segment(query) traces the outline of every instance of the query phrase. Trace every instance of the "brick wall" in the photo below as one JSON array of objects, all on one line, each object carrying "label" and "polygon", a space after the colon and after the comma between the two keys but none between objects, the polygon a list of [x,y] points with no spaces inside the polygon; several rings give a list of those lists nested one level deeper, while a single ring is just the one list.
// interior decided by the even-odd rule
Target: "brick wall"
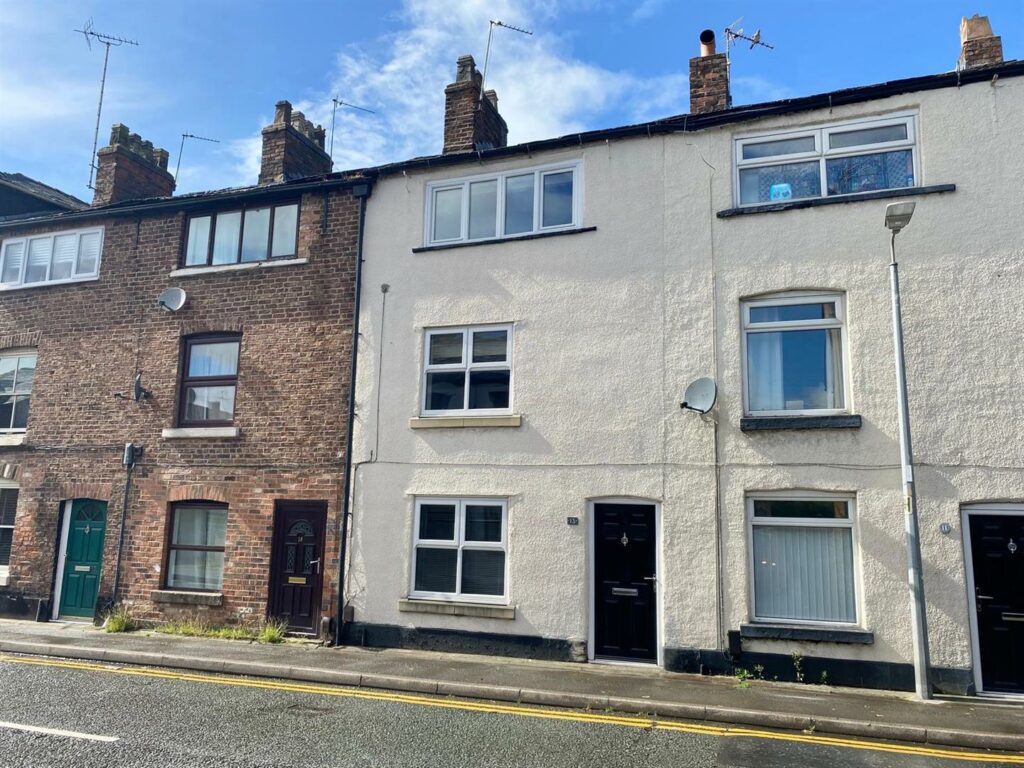
[{"label": "brick wall", "polygon": [[731,97],[729,83],[729,69],[726,54],[711,54],[690,59],[690,113],[698,114],[728,109],[731,105]]},{"label": "brick wall", "polygon": [[[102,499],[109,504],[100,600],[111,596],[126,471],[121,464],[123,445],[130,441],[145,447],[129,496],[120,598],[135,602],[141,615],[155,617],[165,612],[149,599],[161,585],[168,511],[171,501],[190,498],[221,500],[229,505],[222,607],[209,609],[215,620],[228,620],[248,612],[260,618],[266,611],[274,501],[280,499],[327,501],[328,513],[323,615],[333,614],[346,408],[351,339],[358,202],[347,189],[301,196],[298,255],[309,263],[175,278],[186,220],[182,212],[66,224],[66,228],[103,224],[105,231],[99,281],[0,292],[0,346],[36,345],[38,359],[25,446],[0,449],[0,465],[9,465],[20,483],[9,592],[47,600],[51,594],[58,535],[58,510],[64,500],[83,497]],[[163,439],[160,430],[174,426],[181,337],[201,331],[242,331],[235,423],[241,436],[231,439]],[[156,296],[173,284],[189,294],[184,309],[172,314],[157,309]],[[153,396],[142,401],[114,398],[114,392],[130,392],[136,370]],[[3,233],[3,237],[53,229],[39,225]]]}]

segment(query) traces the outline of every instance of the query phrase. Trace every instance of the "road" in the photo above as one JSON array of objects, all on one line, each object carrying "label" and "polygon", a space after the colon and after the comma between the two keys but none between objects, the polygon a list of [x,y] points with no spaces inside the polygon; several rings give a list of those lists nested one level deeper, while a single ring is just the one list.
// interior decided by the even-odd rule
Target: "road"
[{"label": "road", "polygon": [[107,768],[131,766],[251,768],[258,766],[317,768],[357,766],[529,766],[533,768],[587,766],[770,768],[874,768],[938,766],[1024,765],[1024,757],[1004,759],[996,755],[943,750],[752,730],[748,736],[704,725],[660,721],[655,728],[644,718],[460,700],[298,683],[0,655],[0,768]]}]

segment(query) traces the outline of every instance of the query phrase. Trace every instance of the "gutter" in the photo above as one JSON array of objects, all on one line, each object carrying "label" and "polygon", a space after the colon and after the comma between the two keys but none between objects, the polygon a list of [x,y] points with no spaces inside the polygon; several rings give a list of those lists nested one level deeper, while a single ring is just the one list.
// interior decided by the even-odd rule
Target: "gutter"
[{"label": "gutter", "polygon": [[372,192],[372,184],[365,181],[362,185],[354,186],[352,192],[359,200],[359,213],[357,234],[352,339],[350,355],[350,368],[346,426],[347,427],[342,490],[342,515],[339,546],[337,592],[337,610],[334,640],[334,646],[340,646],[344,621],[345,597],[345,569],[349,523],[351,512],[351,493],[353,430],[355,406],[361,297],[361,290],[365,220],[367,201]]}]

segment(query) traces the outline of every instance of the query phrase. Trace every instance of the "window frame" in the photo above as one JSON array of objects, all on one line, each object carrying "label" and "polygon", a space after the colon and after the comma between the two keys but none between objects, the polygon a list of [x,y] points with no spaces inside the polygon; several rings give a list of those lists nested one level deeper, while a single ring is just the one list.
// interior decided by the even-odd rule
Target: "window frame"
[{"label": "window frame", "polygon": [[[0,350],[0,359],[11,358],[20,359],[18,358],[33,356],[36,360],[36,365],[33,369],[34,373],[38,368],[38,350],[35,348],[27,347],[25,348],[13,348]],[[27,431],[27,423],[26,427],[20,428],[0,426],[0,435],[14,435],[25,434]],[[29,411],[31,411],[31,403],[33,395],[31,390],[27,393],[18,393],[12,390],[10,397],[24,396],[28,398],[29,402]],[[14,385],[15,389],[17,385],[17,369],[16,367]],[[35,381],[35,374],[33,374],[33,388]],[[1,393],[0,398],[5,397]],[[13,409],[12,411],[12,422],[13,420]]]},{"label": "window frame", "polygon": [[[20,496],[20,488],[18,483],[7,480],[0,479],[0,491],[8,491],[13,490],[15,494]],[[14,520],[10,525],[6,525],[0,522],[0,529],[10,529],[12,537],[11,552],[12,558],[14,553],[13,542],[13,535],[17,517],[17,505],[18,499],[16,495],[15,503],[15,516]],[[7,565],[0,564],[0,577],[8,577],[10,572],[9,560]]]},{"label": "window frame", "polygon": [[[238,207],[198,212],[185,218],[178,262],[178,269],[188,269],[219,268],[268,262],[286,261],[298,258],[298,245],[302,206],[300,199],[284,202],[245,203]],[[246,211],[270,208],[267,242],[266,258],[254,261],[242,262],[241,257],[244,242]],[[216,225],[218,215],[240,213],[240,223],[237,248],[234,261],[221,264],[212,264],[213,246],[215,241]],[[279,256],[271,256],[273,244],[275,216],[277,208],[296,206],[296,221],[294,246],[291,254]],[[188,254],[189,234],[192,221],[201,218],[210,218],[205,259],[203,263],[187,264]]]},{"label": "window frame", "polygon": [[[229,505],[225,503],[200,499],[189,499],[171,502],[167,519],[167,524],[161,581],[163,588],[168,590],[209,594],[217,594],[223,591],[224,572],[227,565],[227,538],[228,522],[227,517],[230,513]],[[172,550],[218,552],[224,553],[224,561],[221,576],[221,589],[204,589],[179,587],[170,585],[170,564]],[[177,545],[173,543],[174,533],[174,526],[177,510],[185,508],[200,508],[198,507],[222,509],[225,513],[225,541],[223,547],[215,547],[196,545]]]},{"label": "window frame", "polygon": [[[902,112],[821,124],[798,129],[779,130],[737,135],[733,140],[733,184],[735,205],[740,208],[772,204],[790,201],[755,201],[744,203],[741,199],[740,170],[786,165],[817,159],[819,167],[819,195],[793,199],[804,200],[835,198],[839,199],[859,192],[829,195],[827,184],[827,160],[848,157],[875,154],[904,149],[911,149],[914,180],[913,186],[922,186],[916,112]],[[834,134],[866,129],[887,127],[906,124],[908,139],[833,149],[829,148],[829,138]],[[814,136],[815,151],[778,155],[766,158],[743,159],[743,147],[778,140],[796,139]],[[886,187],[895,190],[911,187]]]},{"label": "window frame", "polygon": [[[0,291],[16,290],[46,286],[70,284],[98,280],[100,271],[104,242],[105,227],[101,225],[75,229],[44,232],[6,238],[0,242],[0,276],[2,276],[6,263],[8,246],[19,242],[23,243],[22,261],[17,282],[11,283],[0,283]],[[53,268],[53,242],[56,237],[74,235],[77,239],[76,254],[72,277],[52,280],[49,278]],[[47,268],[47,279],[26,283],[24,279],[27,270],[30,241],[50,239],[50,256]],[[78,262],[80,255],[82,237],[91,234],[98,234],[97,256],[95,270],[88,273],[77,274]]]},{"label": "window frame", "polygon": [[[743,415],[754,417],[784,417],[838,415],[852,413],[845,294],[841,292],[806,292],[790,291],[771,295],[753,297],[741,300],[741,361],[743,404]],[[826,329],[839,328],[839,349],[841,354],[843,407],[839,408],[773,410],[755,411],[750,408],[749,382],[750,370],[748,355],[748,335],[752,333],[793,330]],[[794,321],[778,321],[750,324],[750,311],[751,307],[792,305],[835,302],[836,318]]]},{"label": "window frame", "polygon": [[[582,226],[583,197],[582,160],[566,161],[484,174],[426,182],[424,213],[423,240],[425,247],[461,243],[480,243],[528,237],[540,234],[578,229]],[[505,233],[505,210],[506,182],[509,177],[534,175],[533,224],[531,230],[509,234]],[[543,180],[545,176],[571,170],[573,184],[572,217],[569,223],[543,227]],[[475,238],[469,238],[469,226],[470,184],[496,180],[495,236]],[[437,192],[461,189],[460,218],[460,233],[458,237],[438,239],[434,238],[434,213]]]},{"label": "window frame", "polygon": [[[752,623],[778,625],[848,629],[863,629],[865,625],[863,599],[862,564],[857,517],[857,499],[855,493],[802,490],[779,490],[771,491],[748,492],[745,497],[747,552],[746,556],[749,606],[748,614]],[[761,617],[757,615],[754,570],[754,549],[753,536],[755,526],[770,527],[803,527],[846,528],[851,531],[851,566],[853,570],[853,604],[855,613],[854,622],[846,622],[804,619],[787,619],[775,617]],[[766,500],[809,501],[846,501],[848,514],[847,519],[827,518],[754,518],[754,502]]]},{"label": "window frame", "polygon": [[[189,420],[186,416],[186,403],[185,396],[189,386],[233,386],[235,390],[235,406],[237,402],[242,355],[242,333],[219,332],[190,335],[182,338],[180,368],[178,379],[178,401],[176,411],[177,427],[214,427],[233,426],[234,418],[227,420]],[[238,361],[235,375],[231,377],[222,376],[210,377],[192,377],[188,376],[192,346],[235,341],[238,345]]]},{"label": "window frame", "polygon": [[[499,497],[460,497],[444,496],[422,497],[417,496],[414,500],[413,526],[409,578],[409,598],[414,599],[423,599],[463,603],[479,603],[506,605],[510,604],[509,589],[508,513],[508,499]],[[422,591],[416,590],[415,586],[418,551],[420,546],[435,549],[458,549],[455,577],[456,590],[461,589],[462,575],[462,552],[466,549],[477,551],[501,551],[505,554],[502,595],[479,595],[457,591],[453,593]],[[474,505],[500,506],[502,513],[500,542],[465,542],[465,507]],[[421,508],[425,505],[440,504],[454,505],[456,509],[454,528],[455,537],[451,540],[421,539],[419,535]]]},{"label": "window frame", "polygon": [[[421,383],[420,392],[420,415],[425,417],[509,415],[513,413],[513,323],[493,324],[425,328],[422,335],[423,343]],[[472,371],[491,370],[503,371],[509,370],[509,406],[505,408],[482,408],[472,409],[468,407],[470,392],[469,380]],[[432,410],[427,409],[427,384],[429,372],[465,371],[464,394],[464,407],[460,409]],[[506,330],[506,360],[502,362],[490,362],[474,363],[471,359],[472,336],[475,332]],[[462,333],[462,362],[458,364],[431,364],[429,360],[430,356],[430,340],[432,336],[449,334]]]}]

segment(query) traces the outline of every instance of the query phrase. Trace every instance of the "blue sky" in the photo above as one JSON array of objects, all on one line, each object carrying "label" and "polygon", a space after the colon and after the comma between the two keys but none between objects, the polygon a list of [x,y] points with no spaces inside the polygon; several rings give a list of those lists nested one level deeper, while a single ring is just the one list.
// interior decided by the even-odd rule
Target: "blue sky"
[{"label": "blue sky", "polygon": [[112,50],[99,141],[104,146],[112,123],[119,121],[170,152],[172,171],[184,131],[221,140],[221,144],[187,143],[177,190],[183,192],[256,183],[261,128],[272,120],[274,102],[284,97],[329,129],[332,95],[377,111],[375,116],[349,109],[338,113],[334,156],[337,168],[349,168],[438,152],[442,140],[443,86],[453,79],[456,57],[471,52],[482,67],[489,20],[495,18],[536,31],[531,38],[501,29],[496,34],[488,83],[497,90],[513,143],[683,113],[688,109],[688,59],[698,53],[699,30],[712,27],[723,44],[723,28],[739,16],[748,34],[759,28],[775,50],[739,48],[732,59],[734,104],[753,103],[953,69],[958,53],[961,15],[988,14],[1010,60],[1024,58],[1024,0],[774,0],[770,3],[747,0],[566,0],[558,3],[535,0],[378,0],[370,3],[351,0],[173,0],[0,1],[0,170],[24,173],[88,200],[92,193],[86,188],[103,47],[88,48],[75,30],[91,17],[97,30],[136,39],[142,45]]}]

